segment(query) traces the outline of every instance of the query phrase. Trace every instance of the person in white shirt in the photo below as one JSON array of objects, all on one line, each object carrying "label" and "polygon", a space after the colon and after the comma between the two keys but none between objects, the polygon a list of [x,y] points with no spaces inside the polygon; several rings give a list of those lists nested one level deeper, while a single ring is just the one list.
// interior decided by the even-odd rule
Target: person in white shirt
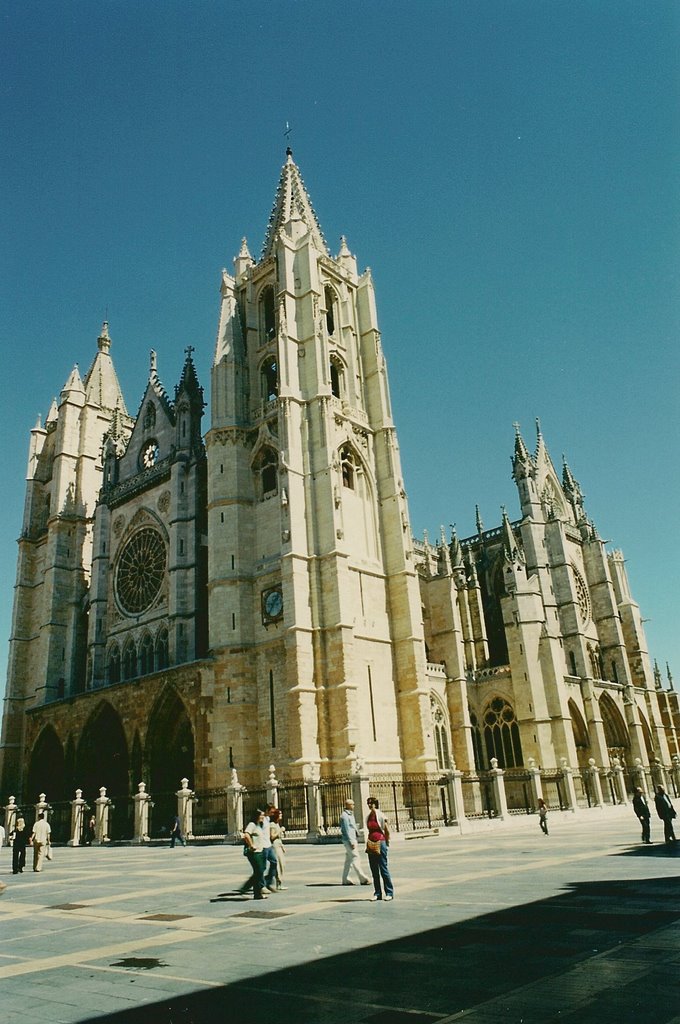
[{"label": "person in white shirt", "polygon": [[350,870],[354,869],[361,885],[368,885],[370,880],[362,869],[359,855],[357,826],[354,814],[354,801],[348,798],[345,802],[345,808],[340,816],[340,830],[342,842],[345,849],[345,861],[342,876],[342,885],[354,885],[349,876]]},{"label": "person in white shirt", "polygon": [[33,871],[38,872],[42,870],[42,866],[47,847],[50,841],[51,827],[42,812],[33,826],[31,837],[33,848]]}]

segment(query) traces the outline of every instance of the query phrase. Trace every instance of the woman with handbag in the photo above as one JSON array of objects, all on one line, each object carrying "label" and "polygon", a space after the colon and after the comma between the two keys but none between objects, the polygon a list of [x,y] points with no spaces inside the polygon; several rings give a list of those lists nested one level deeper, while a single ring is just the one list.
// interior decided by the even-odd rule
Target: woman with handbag
[{"label": "woman with handbag", "polygon": [[[374,884],[374,894],[370,901],[391,901],[394,896],[394,889],[388,866],[388,850],[390,838],[389,828],[385,817],[380,810],[378,798],[369,797],[367,803],[369,810],[366,820],[367,845],[366,850]],[[384,885],[384,898],[382,887]]]}]

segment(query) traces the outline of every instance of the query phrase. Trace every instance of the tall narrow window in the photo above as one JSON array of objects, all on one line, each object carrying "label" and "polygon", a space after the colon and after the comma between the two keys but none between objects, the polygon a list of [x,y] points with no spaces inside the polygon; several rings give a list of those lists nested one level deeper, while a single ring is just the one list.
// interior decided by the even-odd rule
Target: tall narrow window
[{"label": "tall narrow window", "polygon": [[341,461],[342,481],[344,486],[350,489],[355,489],[356,471],[356,457],[349,445],[345,445],[341,451]]},{"label": "tall narrow window", "polygon": [[168,667],[168,634],[167,629],[163,627],[159,631],[156,641],[155,650],[156,662],[156,669],[160,670]]},{"label": "tall narrow window", "polygon": [[326,324],[328,335],[331,336],[335,334],[335,293],[331,287],[326,286],[324,290],[324,297],[326,309]]},{"label": "tall narrow window", "polygon": [[262,293],[260,302],[261,322],[264,342],[270,341],[275,337],[276,333],[275,300],[274,291],[271,286],[267,286]]},{"label": "tall narrow window", "polygon": [[118,647],[115,643],[109,652],[108,663],[108,683],[113,684],[118,683],[120,680],[121,665],[120,660],[120,652]]},{"label": "tall narrow window", "polygon": [[513,708],[502,697],[495,698],[488,704],[484,714],[484,737],[487,755],[489,761],[494,757],[498,759],[499,765],[502,769],[523,766],[523,759],[518,726]]},{"label": "tall narrow window", "polygon": [[264,361],[261,368],[262,394],[263,400],[266,402],[272,401],[277,398],[279,391],[278,365],[276,359],[272,356]]},{"label": "tall narrow window", "polygon": [[134,678],[138,675],[137,660],[137,653],[134,641],[129,640],[124,649],[122,663],[122,675],[124,680],[129,680]]},{"label": "tall narrow window", "polygon": [[343,367],[341,361],[335,356],[331,356],[329,371],[332,395],[337,398],[341,398],[343,389]]},{"label": "tall narrow window", "polygon": [[278,455],[272,448],[265,448],[261,452],[255,464],[254,469],[258,482],[258,489],[260,501],[276,495],[278,488]]},{"label": "tall narrow window", "polygon": [[274,686],[273,671],[269,670],[269,691],[270,711],[271,733],[271,744],[272,748],[276,747],[276,730],[275,707]]},{"label": "tall narrow window", "polygon": [[154,670],[154,645],[151,636],[146,632],[140,646],[139,658],[140,664],[140,675],[144,675],[151,674]]},{"label": "tall narrow window", "polygon": [[368,681],[368,686],[370,706],[373,737],[374,742],[377,742],[377,735],[375,713],[373,689],[372,682],[371,667],[367,665]]}]

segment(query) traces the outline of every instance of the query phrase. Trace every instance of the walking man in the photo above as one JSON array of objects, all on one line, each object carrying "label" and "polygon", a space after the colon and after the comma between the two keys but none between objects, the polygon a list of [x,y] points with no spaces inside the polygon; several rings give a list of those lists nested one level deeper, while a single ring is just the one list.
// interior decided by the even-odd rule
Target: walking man
[{"label": "walking man", "polygon": [[659,818],[663,821],[664,827],[664,838],[667,843],[676,841],[673,825],[673,820],[676,816],[676,812],[668,795],[667,795],[663,786],[659,784],[655,798],[655,805]]},{"label": "walking man", "polygon": [[370,879],[362,871],[359,854],[358,835],[354,813],[354,801],[350,799],[345,801],[345,807],[340,817],[340,825],[341,837],[345,851],[345,860],[343,869],[342,880],[342,885],[351,885],[355,884],[349,879],[350,870],[353,869],[362,885],[369,885]]},{"label": "walking man", "polygon": [[650,810],[644,793],[641,787],[637,787],[633,799],[633,809],[641,824],[642,830],[642,843],[651,844],[650,833]]},{"label": "walking man", "polygon": [[33,872],[40,872],[48,845],[50,841],[51,828],[42,811],[33,827],[31,838],[33,847]]}]

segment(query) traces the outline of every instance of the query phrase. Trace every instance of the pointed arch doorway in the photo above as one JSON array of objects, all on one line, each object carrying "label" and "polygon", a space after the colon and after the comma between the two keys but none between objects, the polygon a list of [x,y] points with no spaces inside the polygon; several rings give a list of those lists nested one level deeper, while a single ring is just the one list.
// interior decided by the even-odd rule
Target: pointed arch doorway
[{"label": "pointed arch doorway", "polygon": [[110,704],[104,702],[98,706],[87,721],[78,745],[76,757],[76,778],[86,800],[93,812],[101,787],[106,787],[108,797],[114,801],[115,807],[112,818],[110,834],[113,839],[131,839],[131,813],[128,745],[120,717]]},{"label": "pointed arch doorway", "polygon": [[154,804],[151,827],[153,836],[163,835],[176,812],[175,792],[179,789],[181,778],[187,778],[191,788],[195,779],[195,748],[193,728],[184,704],[175,689],[167,688],[159,699],[151,715],[147,732],[145,761],[148,768],[148,785]]}]

